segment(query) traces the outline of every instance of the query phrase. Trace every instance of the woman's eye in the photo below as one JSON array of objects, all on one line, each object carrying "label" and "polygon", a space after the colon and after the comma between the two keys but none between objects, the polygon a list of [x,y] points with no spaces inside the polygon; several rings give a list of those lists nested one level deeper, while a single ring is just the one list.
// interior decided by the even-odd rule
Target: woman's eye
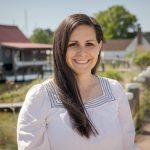
[{"label": "woman's eye", "polygon": [[73,47],[77,46],[77,43],[72,43],[67,45],[69,46],[67,47]]},{"label": "woman's eye", "polygon": [[91,43],[86,43],[86,46],[93,46],[95,44]]}]

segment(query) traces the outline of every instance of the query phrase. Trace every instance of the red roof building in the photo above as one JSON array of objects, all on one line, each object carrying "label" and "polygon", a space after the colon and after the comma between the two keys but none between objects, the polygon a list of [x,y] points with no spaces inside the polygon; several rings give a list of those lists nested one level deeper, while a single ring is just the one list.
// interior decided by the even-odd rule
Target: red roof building
[{"label": "red roof building", "polygon": [[17,26],[1,25],[0,26],[0,80],[6,80],[11,78],[13,80],[23,80],[34,79],[38,77],[39,75],[43,77],[44,70],[42,69],[48,65],[50,66],[50,65],[47,59],[47,51],[49,55],[50,53],[51,55],[50,51],[52,50],[52,45],[48,44],[32,43],[30,41],[21,31]]},{"label": "red roof building", "polygon": [[0,43],[5,42],[12,42],[21,43],[19,42],[26,43],[30,43],[29,39],[26,37],[25,36],[20,30],[17,26],[4,25],[0,25]]},{"label": "red roof building", "polygon": [[113,50],[118,51],[122,51],[126,49],[132,41],[132,39],[111,39],[113,40],[108,40],[103,43],[103,45],[102,50],[109,51],[115,51]]},{"label": "red roof building", "polygon": [[8,42],[4,42],[0,44],[2,45],[0,46],[10,48],[23,50],[36,49],[44,49],[42,50],[47,49],[45,50],[49,49],[52,49],[53,45],[52,47],[52,44],[46,44],[32,43],[18,43]]}]

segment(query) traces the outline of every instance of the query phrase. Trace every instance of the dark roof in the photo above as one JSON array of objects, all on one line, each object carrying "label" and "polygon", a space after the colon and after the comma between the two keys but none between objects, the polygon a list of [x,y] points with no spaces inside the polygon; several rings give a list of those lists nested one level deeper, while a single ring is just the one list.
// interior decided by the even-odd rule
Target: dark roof
[{"label": "dark roof", "polygon": [[144,32],[143,35],[145,39],[146,37],[146,39],[150,44],[150,32]]},{"label": "dark roof", "polygon": [[16,43],[12,42],[14,43],[8,42],[4,42],[0,44],[2,45],[0,46],[10,48],[23,50],[30,49],[51,49],[54,47],[50,44],[46,44],[32,43]]},{"label": "dark roof", "polygon": [[129,45],[133,39],[111,39],[113,40],[108,40],[103,43],[103,45],[102,50],[107,51],[115,51],[113,50],[118,51],[122,51],[126,49]]},{"label": "dark roof", "polygon": [[30,42],[28,38],[26,38],[26,37],[17,26],[4,25],[0,25],[0,43],[5,42],[19,42],[17,43],[22,42],[27,42],[25,43],[29,42],[28,43]]}]

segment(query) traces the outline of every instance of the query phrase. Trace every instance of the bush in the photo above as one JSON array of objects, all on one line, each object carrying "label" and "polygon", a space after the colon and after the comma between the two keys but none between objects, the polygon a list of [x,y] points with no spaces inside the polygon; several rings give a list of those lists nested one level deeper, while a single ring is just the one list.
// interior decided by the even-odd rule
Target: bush
[{"label": "bush", "polygon": [[110,71],[100,72],[99,75],[102,76],[109,78],[119,80],[117,81],[122,81],[123,80],[119,72],[114,70],[108,70]]},{"label": "bush", "polygon": [[150,52],[142,52],[140,53],[139,53],[135,56],[133,60],[135,64],[139,66],[140,67],[142,68],[140,69],[143,69],[148,66],[150,66]]}]

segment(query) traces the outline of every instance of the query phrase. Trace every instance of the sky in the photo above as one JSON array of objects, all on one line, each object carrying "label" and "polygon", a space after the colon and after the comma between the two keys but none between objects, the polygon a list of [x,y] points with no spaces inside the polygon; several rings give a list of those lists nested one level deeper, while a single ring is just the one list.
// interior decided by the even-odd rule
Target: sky
[{"label": "sky", "polygon": [[59,24],[63,19],[69,15],[76,13],[84,13],[91,16],[94,16],[94,14],[100,11],[103,11],[114,5],[121,5],[125,7],[128,11],[136,16],[138,20],[138,23],[140,23],[142,28],[142,31],[147,32],[145,31],[150,31],[150,0],[0,0],[0,24],[9,25],[17,25],[28,38],[32,35],[34,29],[39,27],[45,29],[49,28],[53,31],[57,28]]}]

